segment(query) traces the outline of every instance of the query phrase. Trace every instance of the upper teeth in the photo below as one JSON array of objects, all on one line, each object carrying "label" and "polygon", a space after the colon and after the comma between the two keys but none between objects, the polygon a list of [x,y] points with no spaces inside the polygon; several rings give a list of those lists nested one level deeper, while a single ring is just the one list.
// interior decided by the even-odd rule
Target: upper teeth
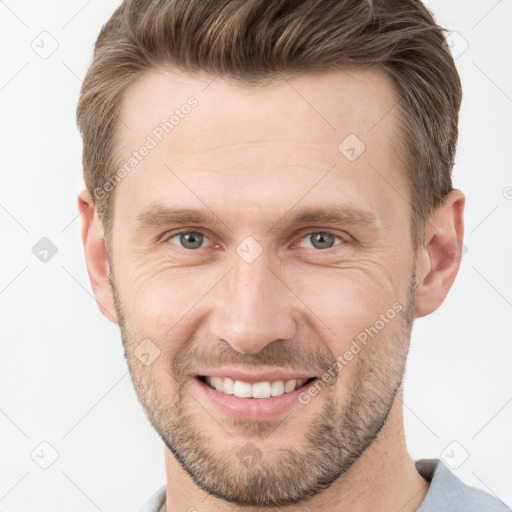
[{"label": "upper teeth", "polygon": [[304,383],[307,379],[293,379],[285,381],[282,380],[259,382],[253,384],[238,380],[234,380],[230,378],[212,377],[206,377],[206,382],[219,391],[228,394],[243,398],[266,398],[278,396],[294,391]]}]

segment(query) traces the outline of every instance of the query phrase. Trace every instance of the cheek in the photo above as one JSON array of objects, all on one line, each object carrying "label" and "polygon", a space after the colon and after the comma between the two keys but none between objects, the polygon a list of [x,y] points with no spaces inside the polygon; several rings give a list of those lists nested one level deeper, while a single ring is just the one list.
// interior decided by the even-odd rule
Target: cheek
[{"label": "cheek", "polygon": [[[364,329],[374,324],[381,316],[394,307],[405,307],[406,284],[403,276],[390,274],[381,260],[352,263],[348,268],[319,268],[309,267],[303,270],[297,269],[286,280],[291,283],[292,290],[303,303],[300,310],[320,329],[316,332],[323,332],[338,345],[341,350]],[[290,296],[290,300],[296,303],[296,299]]]},{"label": "cheek", "polygon": [[[197,313],[204,304],[203,300],[212,288],[222,277],[225,271],[210,268],[190,267],[186,269],[168,268],[163,263],[155,264],[149,262],[143,266],[126,267],[125,278],[120,292],[123,309],[127,325],[131,333],[136,333],[138,338],[148,338],[157,340],[174,339],[185,339],[191,334],[183,331],[191,324],[190,320],[197,321]],[[175,350],[165,344],[165,350]]]},{"label": "cheek", "polygon": [[[390,272],[391,263],[382,254],[368,255],[363,259],[344,263],[343,268],[317,265],[283,265],[280,277],[287,286],[277,287],[277,293],[281,294],[273,299],[288,302],[290,309],[297,308],[310,326],[318,335],[330,340],[337,351],[343,351],[360,332],[372,325],[397,301],[404,305],[405,273]],[[216,264],[178,268],[160,259],[140,255],[123,265],[119,263],[115,269],[123,269],[121,293],[126,320],[136,328],[139,336],[163,338],[169,336],[179,340],[178,332],[200,321],[200,315],[205,315],[214,308],[216,299],[224,307],[237,298],[234,294],[224,297],[219,296],[228,290],[219,284],[229,267]]]}]

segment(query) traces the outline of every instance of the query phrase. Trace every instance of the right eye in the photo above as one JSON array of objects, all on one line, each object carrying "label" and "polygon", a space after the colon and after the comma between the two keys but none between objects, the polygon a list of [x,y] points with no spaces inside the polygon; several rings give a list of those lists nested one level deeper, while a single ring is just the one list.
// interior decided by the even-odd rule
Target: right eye
[{"label": "right eye", "polygon": [[[175,233],[167,237],[166,240],[185,249],[193,250],[198,249],[202,247],[204,241],[209,239],[205,235],[197,231],[180,231],[182,232]],[[178,244],[170,241],[176,238],[178,239]]]}]

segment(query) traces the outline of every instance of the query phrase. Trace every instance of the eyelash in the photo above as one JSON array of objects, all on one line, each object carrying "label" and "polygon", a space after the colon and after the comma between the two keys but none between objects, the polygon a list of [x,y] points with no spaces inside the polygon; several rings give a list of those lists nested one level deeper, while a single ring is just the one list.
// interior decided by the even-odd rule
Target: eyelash
[{"label": "eyelash", "polygon": [[[326,252],[335,248],[336,247],[349,243],[349,241],[338,235],[330,231],[318,229],[314,230],[311,230],[300,237],[300,242],[304,239],[313,234],[319,233],[333,236],[342,242],[339,244],[327,249],[316,249],[317,252]],[[171,239],[183,234],[198,233],[207,238],[209,237],[206,234],[199,230],[184,230],[173,233],[167,234],[163,240],[165,242],[169,242]],[[196,251],[200,249],[205,249],[202,247],[195,249],[189,249],[179,246],[182,249],[188,251]]]}]

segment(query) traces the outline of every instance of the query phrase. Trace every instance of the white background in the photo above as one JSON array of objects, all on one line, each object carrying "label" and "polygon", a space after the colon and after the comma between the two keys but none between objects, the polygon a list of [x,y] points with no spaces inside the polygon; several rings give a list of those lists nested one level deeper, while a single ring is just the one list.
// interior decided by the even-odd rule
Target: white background
[{"label": "white background", "polygon": [[[118,4],[118,0],[4,1],[0,2],[1,65],[0,70],[1,153],[0,222],[2,236],[0,268],[1,353],[0,360],[0,511],[132,511],[165,482],[162,444],[139,406],[124,359],[119,331],[100,314],[90,288],[82,249],[76,196],[82,188],[81,141],[74,119],[80,84],[92,57],[93,44],[101,28]],[[434,314],[415,322],[405,384],[405,425],[409,450],[413,459],[452,456],[453,472],[465,482],[493,494],[512,506],[512,264],[512,69],[512,2],[508,0],[438,0],[425,2],[443,28],[460,33],[454,40],[456,54],[469,46],[456,60],[464,90],[454,185],[466,193],[465,244],[467,248],[457,280],[443,305]],[[58,459],[46,470],[39,467],[30,454],[45,440],[58,452]],[[45,235],[57,246],[58,253],[45,264],[35,257],[31,248]],[[56,51],[44,60],[32,48],[43,36],[47,50],[58,43]],[[51,451],[43,445],[47,461]]]}]

